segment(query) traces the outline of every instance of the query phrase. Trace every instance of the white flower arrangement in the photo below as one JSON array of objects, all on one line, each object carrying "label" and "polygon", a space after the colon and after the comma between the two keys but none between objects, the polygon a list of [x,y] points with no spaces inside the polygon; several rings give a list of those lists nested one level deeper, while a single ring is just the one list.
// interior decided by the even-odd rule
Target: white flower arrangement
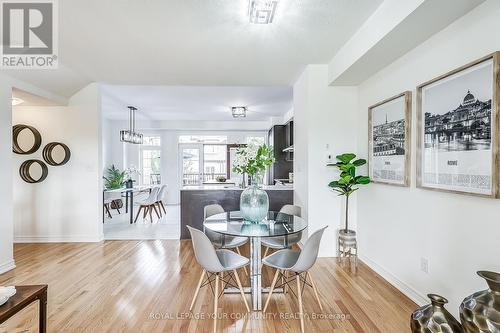
[{"label": "white flower arrangement", "polygon": [[275,162],[274,153],[272,147],[265,145],[258,146],[254,144],[250,144],[245,147],[241,147],[237,150],[235,158],[233,162],[233,171],[237,173],[242,174],[246,173],[250,176],[254,176],[255,174],[264,172],[267,168]]}]

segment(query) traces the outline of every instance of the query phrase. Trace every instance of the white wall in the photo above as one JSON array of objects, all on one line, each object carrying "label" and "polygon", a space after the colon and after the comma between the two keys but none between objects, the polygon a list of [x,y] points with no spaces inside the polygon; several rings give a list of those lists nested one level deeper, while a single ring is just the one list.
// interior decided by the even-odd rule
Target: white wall
[{"label": "white wall", "polygon": [[[486,288],[486,284],[474,273],[481,269],[500,271],[500,200],[488,199],[464,195],[443,193],[415,188],[416,134],[415,94],[413,108],[412,184],[409,189],[384,185],[372,184],[358,194],[358,225],[360,254],[364,260],[419,303],[428,302],[423,296],[431,292],[440,294],[451,300],[448,309],[456,315],[461,299],[475,291]],[[358,151],[362,154],[367,154],[367,106],[406,90],[414,91],[417,85],[492,52],[500,50],[500,38],[498,27],[500,20],[500,1],[489,0],[419,46],[366,81],[359,87],[360,99],[358,111]],[[421,256],[429,259],[429,275],[420,270]]]},{"label": "white wall", "polygon": [[2,213],[2,220],[0,224],[0,274],[15,267],[13,255],[13,237],[14,233],[13,216],[13,190],[12,169],[13,165],[12,156],[12,110],[11,106],[12,88],[17,88],[55,102],[63,104],[67,102],[66,98],[61,97],[30,84],[10,77],[0,73],[0,177],[0,183],[2,186],[2,190],[0,194],[0,210]]},{"label": "white wall", "polygon": [[[39,151],[29,156],[13,154],[14,163],[10,173],[14,182],[14,233],[16,242],[101,241],[102,237],[102,171],[100,91],[98,84],[91,84],[76,94],[71,98],[67,107],[14,107],[12,114],[14,125],[19,123],[31,125],[40,131],[42,138],[42,146]],[[44,182],[37,184],[27,184],[19,178],[18,169],[21,163],[29,158],[41,159],[41,152],[44,145],[54,141],[64,142],[71,150],[71,159],[66,165],[58,167],[49,167],[49,174]]]},{"label": "white wall", "polygon": [[[339,197],[327,186],[338,174],[334,169],[326,166],[328,154],[338,154],[355,151],[356,145],[356,113],[351,111],[357,109],[357,89],[350,87],[328,87],[328,65],[309,65],[294,86],[294,145],[295,195],[294,202],[303,208],[305,217],[309,223],[308,234],[326,225],[330,226],[325,232],[320,249],[320,256],[336,256],[336,233],[343,220],[343,200]],[[353,208],[351,216],[354,223],[356,212]]]},{"label": "white wall", "polygon": [[12,87],[7,78],[0,74],[0,157],[1,161],[0,166],[0,182],[2,189],[0,192],[0,211],[2,215],[0,226],[0,274],[14,268],[13,249],[12,245],[13,241],[13,227],[12,194],[13,193],[11,172],[12,168],[12,148],[11,144],[12,140],[11,103]]}]

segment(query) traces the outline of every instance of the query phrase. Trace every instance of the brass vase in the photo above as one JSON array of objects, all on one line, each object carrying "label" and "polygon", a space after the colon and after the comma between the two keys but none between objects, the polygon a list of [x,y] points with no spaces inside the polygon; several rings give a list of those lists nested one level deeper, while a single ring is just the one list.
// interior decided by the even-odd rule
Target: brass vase
[{"label": "brass vase", "polygon": [[478,271],[477,274],[481,277],[485,279],[489,287],[489,289],[477,292],[465,298],[460,306],[460,318],[464,328],[467,333],[500,333],[500,274],[498,273],[486,271]]},{"label": "brass vase", "polygon": [[434,294],[428,294],[429,299],[431,300],[431,304],[422,307],[413,312],[411,319],[411,329],[412,333],[465,333],[461,325],[443,306],[449,301],[441,296]]}]

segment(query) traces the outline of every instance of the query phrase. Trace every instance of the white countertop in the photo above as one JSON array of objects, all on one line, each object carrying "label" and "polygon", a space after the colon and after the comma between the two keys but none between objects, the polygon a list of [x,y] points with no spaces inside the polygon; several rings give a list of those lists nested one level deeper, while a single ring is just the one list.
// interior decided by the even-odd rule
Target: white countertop
[{"label": "white countertop", "polygon": [[[242,190],[240,187],[229,184],[225,185],[227,186],[215,185],[204,185],[198,186],[200,185],[185,186],[180,190],[185,191],[206,190]],[[294,187],[289,185],[290,186],[286,186],[274,185],[273,186],[267,185],[260,187],[265,190],[294,190]]]}]

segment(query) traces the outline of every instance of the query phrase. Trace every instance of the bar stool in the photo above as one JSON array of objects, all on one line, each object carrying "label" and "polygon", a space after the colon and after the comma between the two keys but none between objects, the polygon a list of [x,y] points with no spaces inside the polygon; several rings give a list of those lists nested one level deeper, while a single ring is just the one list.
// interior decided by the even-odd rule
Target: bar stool
[{"label": "bar stool", "polygon": [[[299,303],[299,312],[301,328],[301,332],[304,333],[304,324],[302,298],[301,284],[311,286],[314,292],[317,301],[322,312],[323,309],[314,280],[309,272],[310,268],[315,264],[317,257],[322,236],[327,226],[315,232],[309,237],[301,251],[296,251],[289,249],[280,250],[263,259],[263,264],[277,269],[272,282],[268,297],[263,310],[264,313],[268,306],[277,281],[280,274],[285,278],[284,284],[288,284],[295,278],[297,285],[297,295]],[[284,276],[283,272],[292,272],[295,276],[289,280]],[[307,282],[309,277],[310,284]]]},{"label": "bar stool", "polygon": [[[190,232],[196,259],[199,264],[203,267],[203,271],[201,275],[194,295],[190,306],[189,311],[192,311],[194,305],[201,287],[207,285],[211,285],[214,281],[214,314],[213,333],[217,331],[218,298],[220,297],[219,290],[219,284],[221,278],[222,280],[222,291],[225,285],[230,285],[234,277],[245,305],[248,312],[251,312],[245,296],[242,285],[236,270],[240,268],[245,267],[251,263],[249,259],[226,249],[220,249],[216,250],[208,237],[202,232],[194,228],[187,226]],[[226,281],[221,275],[225,273]],[[207,278],[204,283],[205,274]]]}]

